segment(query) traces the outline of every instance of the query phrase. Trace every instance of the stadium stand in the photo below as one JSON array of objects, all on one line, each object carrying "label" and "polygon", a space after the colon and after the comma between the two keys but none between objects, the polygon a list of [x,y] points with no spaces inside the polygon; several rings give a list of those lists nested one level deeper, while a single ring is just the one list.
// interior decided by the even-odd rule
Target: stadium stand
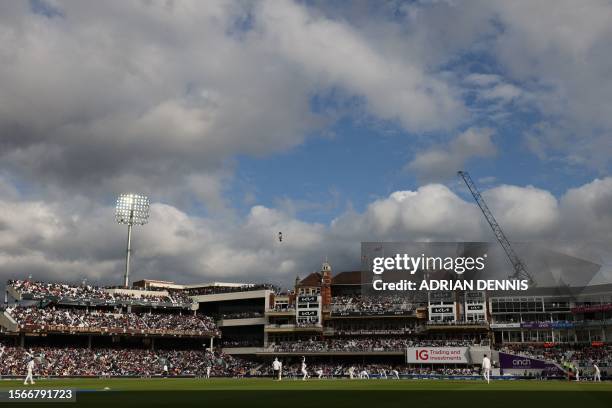
[{"label": "stadium stand", "polygon": [[15,320],[21,330],[28,332],[40,331],[57,332],[73,331],[88,332],[114,331],[125,332],[130,331],[145,334],[160,334],[205,335],[219,336],[219,331],[212,319],[206,316],[197,315],[164,314],[142,313],[106,313],[98,311],[90,311],[78,309],[57,309],[53,307],[44,309],[33,307],[8,307],[5,312]]},{"label": "stadium stand", "polygon": [[[326,377],[348,376],[349,366],[357,373],[365,369],[374,378],[395,369],[404,378],[438,377],[443,376],[477,378],[483,353],[491,354],[496,375],[532,378],[558,377],[561,369],[568,374],[580,370],[587,375],[597,363],[604,377],[612,372],[612,284],[586,287],[569,297],[547,288],[538,288],[522,293],[449,292],[428,296],[371,295],[362,290],[360,271],[344,272],[332,277],[331,265],[325,263],[320,271],[295,280],[295,286],[284,292],[269,284],[212,283],[183,285],[168,281],[144,280],[130,289],[12,279],[7,284],[7,300],[0,316],[0,342],[6,345],[0,375],[22,375],[28,353],[37,355],[39,375],[62,376],[151,376],[160,375],[165,364],[171,376],[202,376],[210,365],[214,376],[272,376],[270,362],[275,356],[283,360],[285,376],[301,378],[301,357],[307,356],[309,373],[320,369]],[[461,362],[441,364],[407,363],[408,349],[460,350],[466,357]],[[536,362],[531,368],[502,367],[500,360],[502,353],[516,357],[529,366],[528,358]]]}]

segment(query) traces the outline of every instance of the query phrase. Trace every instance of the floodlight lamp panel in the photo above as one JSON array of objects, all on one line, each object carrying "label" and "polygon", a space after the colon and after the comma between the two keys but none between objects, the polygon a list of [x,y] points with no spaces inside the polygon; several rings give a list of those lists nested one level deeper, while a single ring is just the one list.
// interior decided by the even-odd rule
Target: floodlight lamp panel
[{"label": "floodlight lamp panel", "polygon": [[117,198],[116,213],[116,219],[118,223],[133,225],[143,225],[147,223],[149,215],[149,200],[147,196],[131,193],[126,194],[122,194]]}]

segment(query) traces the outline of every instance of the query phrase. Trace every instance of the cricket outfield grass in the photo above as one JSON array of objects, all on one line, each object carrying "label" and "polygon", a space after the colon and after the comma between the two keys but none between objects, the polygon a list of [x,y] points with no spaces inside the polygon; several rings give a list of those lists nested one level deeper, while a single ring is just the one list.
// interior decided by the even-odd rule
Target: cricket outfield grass
[{"label": "cricket outfield grass", "polygon": [[[57,403],[48,401],[35,404],[39,407],[49,406],[123,407],[182,407],[195,406],[218,407],[285,407],[289,408],[302,407],[317,408],[370,407],[374,408],[401,407],[460,407],[525,408],[529,407],[550,408],[564,407],[581,408],[612,408],[612,382],[593,383],[589,382],[547,381],[493,381],[488,385],[484,381],[464,380],[343,380],[284,380],[279,382],[268,379],[200,379],[154,378],[150,379],[56,379],[38,380],[34,386],[24,386],[21,381],[0,380],[0,391],[32,389],[76,389],[76,402]],[[29,406],[34,404],[29,402],[2,403],[1,406]]]}]

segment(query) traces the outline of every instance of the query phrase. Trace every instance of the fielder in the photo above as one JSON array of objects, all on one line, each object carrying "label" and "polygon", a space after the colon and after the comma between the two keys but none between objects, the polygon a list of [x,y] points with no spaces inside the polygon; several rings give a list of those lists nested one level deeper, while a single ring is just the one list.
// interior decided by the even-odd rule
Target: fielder
[{"label": "fielder", "polygon": [[482,364],[483,375],[484,379],[487,381],[488,385],[490,382],[491,362],[487,355],[485,353]]},{"label": "fielder", "polygon": [[206,368],[206,378],[209,379],[210,377],[211,371],[211,367],[209,364]]},{"label": "fielder", "polygon": [[594,370],[594,374],[593,381],[597,382],[601,382],[601,375],[600,370],[597,364],[595,362],[593,365]]},{"label": "fielder", "polygon": [[323,375],[323,370],[320,368],[315,371],[315,372],[318,376],[318,379],[322,379]]},{"label": "fielder", "polygon": [[310,378],[307,371],[307,366],[305,362],[305,356],[303,356],[303,360],[301,366],[301,372],[303,375],[303,376],[302,380],[304,381],[308,378]]},{"label": "fielder", "polygon": [[366,369],[365,368],[360,372],[359,377],[361,379],[369,379],[370,377]]},{"label": "fielder", "polygon": [[354,378],[355,368],[356,367],[352,366],[351,367],[350,366],[348,370],[349,376],[349,377],[352,381]]},{"label": "fielder", "polygon": [[273,372],[273,378],[280,381],[281,377],[280,371],[281,369],[281,364],[277,357],[275,358],[272,364]]},{"label": "fielder", "polygon": [[35,364],[34,360],[33,358],[28,361],[27,366],[27,375],[24,382],[24,385],[27,385],[29,379],[31,385],[36,384],[33,380],[33,372]]},{"label": "fielder", "polygon": [[398,379],[398,380],[400,379],[399,374],[399,373],[396,369],[392,369],[391,372],[393,376],[394,379]]}]

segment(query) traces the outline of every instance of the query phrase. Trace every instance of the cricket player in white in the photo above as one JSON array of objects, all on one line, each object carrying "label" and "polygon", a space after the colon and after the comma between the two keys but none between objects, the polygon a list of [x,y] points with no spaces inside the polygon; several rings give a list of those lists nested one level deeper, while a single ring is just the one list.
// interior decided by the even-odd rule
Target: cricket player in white
[{"label": "cricket player in white", "polygon": [[597,382],[601,382],[601,377],[600,370],[597,364],[595,362],[593,365],[594,370],[594,374],[593,381]]},{"label": "cricket player in white", "polygon": [[318,379],[321,379],[323,376],[323,370],[320,368],[315,371],[318,376]]},{"label": "cricket player in white", "polygon": [[280,363],[279,365],[280,369],[279,367],[278,380],[280,381],[282,380],[282,376],[283,366],[282,362],[278,362]]},{"label": "cricket player in white", "polygon": [[209,379],[210,377],[211,371],[211,367],[209,364],[206,368],[206,378]]},{"label": "cricket player in white", "polygon": [[388,379],[387,374],[385,369],[380,369],[379,374],[380,378],[383,379]]},{"label": "cricket player in white", "polygon": [[274,372],[273,376],[275,377],[275,380],[280,380],[280,376],[281,364],[277,357],[275,358],[272,364],[273,372]]},{"label": "cricket player in white", "polygon": [[491,362],[486,354],[485,353],[482,364],[483,376],[487,383],[490,383]]},{"label": "cricket player in white", "polygon": [[301,366],[301,371],[303,375],[303,381],[304,381],[308,378],[310,378],[307,371],[307,366],[305,362],[305,356],[303,356],[303,360]]},{"label": "cricket player in white", "polygon": [[27,366],[27,375],[24,382],[24,385],[27,385],[29,379],[31,385],[36,384],[33,380],[33,372],[35,364],[34,360],[33,358],[28,361]]},{"label": "cricket player in white", "polygon": [[399,380],[400,379],[399,374],[399,373],[396,369],[392,369],[391,372],[394,378]]},{"label": "cricket player in white", "polygon": [[354,378],[355,367],[354,366],[350,366],[348,370],[349,376],[349,377],[352,381]]},{"label": "cricket player in white", "polygon": [[368,373],[365,368],[360,372],[359,377],[361,379],[368,379],[370,378]]}]

